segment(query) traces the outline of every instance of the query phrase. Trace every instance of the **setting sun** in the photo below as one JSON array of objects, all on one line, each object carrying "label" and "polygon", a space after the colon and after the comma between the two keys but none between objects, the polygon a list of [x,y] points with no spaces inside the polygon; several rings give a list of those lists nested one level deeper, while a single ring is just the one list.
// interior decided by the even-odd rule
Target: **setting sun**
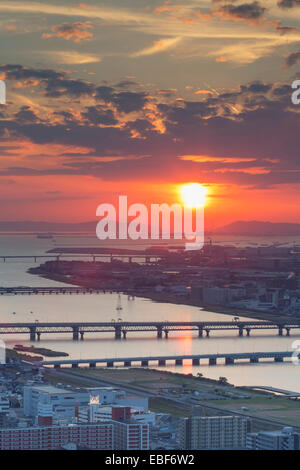
[{"label": "setting sun", "polygon": [[197,183],[192,183],[181,186],[180,191],[181,196],[184,204],[187,206],[197,208],[195,207],[200,207],[205,205],[207,192],[208,192],[207,188]]}]

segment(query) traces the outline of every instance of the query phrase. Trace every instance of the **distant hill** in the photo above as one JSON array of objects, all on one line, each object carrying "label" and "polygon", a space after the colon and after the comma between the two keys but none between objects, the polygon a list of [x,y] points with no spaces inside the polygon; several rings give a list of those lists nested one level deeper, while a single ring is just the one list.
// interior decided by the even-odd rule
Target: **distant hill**
[{"label": "distant hill", "polygon": [[213,233],[217,234],[230,235],[245,235],[260,236],[271,235],[275,236],[290,235],[300,235],[300,224],[288,223],[277,223],[258,221],[237,221],[232,223],[214,230]]},{"label": "distant hill", "polygon": [[97,223],[96,221],[87,222],[79,223],[62,223],[58,222],[36,221],[0,221],[0,232],[20,232],[39,233],[48,232],[52,233],[59,232],[95,232]]}]

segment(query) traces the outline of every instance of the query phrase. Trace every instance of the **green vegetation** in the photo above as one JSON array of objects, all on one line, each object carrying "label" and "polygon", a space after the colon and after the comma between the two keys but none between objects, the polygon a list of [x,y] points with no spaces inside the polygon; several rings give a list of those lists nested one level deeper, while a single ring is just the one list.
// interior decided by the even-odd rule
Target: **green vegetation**
[{"label": "green vegetation", "polygon": [[189,410],[190,409],[185,406],[180,404],[177,404],[167,399],[163,398],[158,398],[154,397],[153,399],[152,396],[149,400],[149,407],[150,411],[156,412],[159,413],[167,413],[174,417],[182,417],[187,416],[190,414]]}]

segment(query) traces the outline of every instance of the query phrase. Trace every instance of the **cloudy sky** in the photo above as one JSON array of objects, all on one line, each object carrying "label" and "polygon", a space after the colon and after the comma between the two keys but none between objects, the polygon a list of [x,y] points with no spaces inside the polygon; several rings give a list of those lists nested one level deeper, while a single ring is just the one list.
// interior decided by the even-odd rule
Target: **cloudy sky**
[{"label": "cloudy sky", "polygon": [[0,220],[36,220],[81,221],[94,219],[97,204],[116,201],[119,194],[127,194],[130,202],[177,202],[180,183],[198,182],[209,187],[209,199],[206,211],[207,223],[212,228],[238,219],[300,222],[298,203],[300,192],[299,132],[300,107],[291,103],[291,83],[300,76],[300,0],[243,1],[239,0],[96,0],[79,4],[72,0],[35,2],[0,0],[0,22],[1,46],[0,77],[7,84],[7,104],[0,106],[0,201]]}]

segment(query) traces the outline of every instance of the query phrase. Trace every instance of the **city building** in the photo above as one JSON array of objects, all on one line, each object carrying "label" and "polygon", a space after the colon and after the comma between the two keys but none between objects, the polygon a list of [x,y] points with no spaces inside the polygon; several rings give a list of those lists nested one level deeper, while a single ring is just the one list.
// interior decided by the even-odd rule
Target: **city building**
[{"label": "city building", "polygon": [[114,433],[114,425],[111,423],[102,423],[100,424],[79,425],[57,426],[39,426],[19,428],[0,428],[0,450],[54,450],[59,449],[68,444],[75,444],[89,449],[102,450],[112,450],[114,447],[113,441]]},{"label": "city building", "polygon": [[247,434],[246,441],[246,448],[250,450],[300,450],[300,433],[294,432],[292,427],[285,427],[281,430],[271,431],[261,431],[257,433],[251,433]]},{"label": "city building", "polygon": [[88,391],[74,390],[70,390],[50,385],[42,385],[30,385],[24,387],[24,412],[25,416],[37,416],[38,410],[38,403],[41,402],[51,404],[54,410],[56,406],[72,407],[89,404],[90,398],[90,394]]},{"label": "city building", "polygon": [[102,406],[101,404],[93,403],[88,406],[79,407],[77,413],[78,423],[94,423],[102,421],[112,420],[130,419],[133,421],[140,423],[146,423],[154,425],[155,423],[155,413],[145,412],[143,408],[136,408],[124,407],[119,405],[109,406]]},{"label": "city building", "polygon": [[180,449],[186,450],[209,449],[243,449],[246,445],[246,437],[250,423],[248,419],[234,416],[215,416],[209,417],[193,416],[188,418],[181,418],[179,424],[179,441]]},{"label": "city building", "polygon": [[121,450],[149,450],[149,424],[140,424],[136,423],[131,420],[127,420],[125,421],[112,421],[114,425],[114,449]]}]

